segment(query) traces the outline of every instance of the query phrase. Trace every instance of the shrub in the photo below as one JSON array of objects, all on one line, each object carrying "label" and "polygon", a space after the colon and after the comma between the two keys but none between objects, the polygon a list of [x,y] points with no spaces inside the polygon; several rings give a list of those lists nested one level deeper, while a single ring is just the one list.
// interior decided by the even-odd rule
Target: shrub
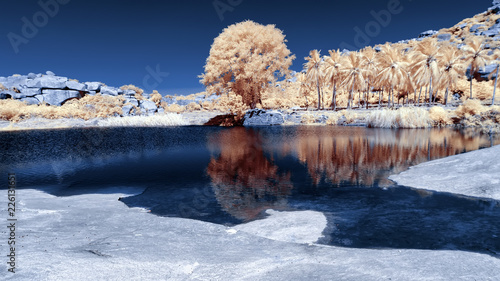
[{"label": "shrub", "polygon": [[392,128],[426,128],[431,126],[432,121],[427,110],[420,108],[415,108],[411,107],[409,108],[401,108],[397,110],[391,110],[387,109],[370,112],[370,113],[367,117],[367,122],[369,127]]},{"label": "shrub", "polygon": [[434,121],[436,125],[447,125],[452,124],[452,122],[448,115],[448,114],[445,109],[439,106],[434,106],[436,107],[432,107],[429,111],[429,117]]},{"label": "shrub", "polygon": [[202,109],[199,103],[192,102],[190,103],[186,106],[186,110],[190,112],[194,111],[198,111]]},{"label": "shrub", "polygon": [[154,102],[158,106],[160,103],[162,99],[162,95],[161,94],[160,95],[158,91],[154,90],[152,94],[150,96],[150,100]]},{"label": "shrub", "polygon": [[464,118],[462,117],[467,117],[467,115],[479,115],[483,112],[488,111],[488,108],[482,105],[480,101],[474,99],[470,99],[463,103],[465,104],[460,106],[455,110],[455,114],[459,117]]}]

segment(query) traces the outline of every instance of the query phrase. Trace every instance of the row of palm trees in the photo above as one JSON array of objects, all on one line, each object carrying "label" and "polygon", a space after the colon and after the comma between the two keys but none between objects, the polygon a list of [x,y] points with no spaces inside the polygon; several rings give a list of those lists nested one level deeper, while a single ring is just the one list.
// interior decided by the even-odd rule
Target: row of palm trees
[{"label": "row of palm trees", "polygon": [[[333,110],[337,110],[337,95],[340,90],[348,94],[347,101],[347,108],[352,108],[354,101],[354,95],[358,92],[360,102],[368,106],[369,96],[378,92],[378,105],[381,106],[384,93],[388,93],[387,102],[388,106],[394,106],[394,98],[403,99],[403,103],[420,105],[421,96],[424,91],[424,101],[429,105],[435,102],[439,91],[444,91],[444,104],[448,104],[448,96],[451,91],[455,91],[459,79],[465,76],[468,66],[472,75],[490,63],[496,63],[497,67],[494,72],[498,74],[500,54],[496,52],[490,53],[484,41],[477,37],[473,37],[467,41],[465,45],[460,48],[447,42],[439,42],[433,38],[428,38],[410,45],[395,44],[391,45],[387,43],[376,50],[370,46],[357,52],[352,52],[344,54],[338,50],[330,50],[328,56],[322,57],[319,50],[312,50],[304,65],[305,73],[299,73],[298,80],[300,87],[300,93],[305,96],[307,101],[307,94],[313,90],[318,94],[317,109],[325,109],[323,88],[332,89],[332,98],[330,106]],[[470,79],[470,98],[472,98],[472,79]],[[495,92],[491,103],[494,104]],[[409,100],[412,93],[412,101]]]}]

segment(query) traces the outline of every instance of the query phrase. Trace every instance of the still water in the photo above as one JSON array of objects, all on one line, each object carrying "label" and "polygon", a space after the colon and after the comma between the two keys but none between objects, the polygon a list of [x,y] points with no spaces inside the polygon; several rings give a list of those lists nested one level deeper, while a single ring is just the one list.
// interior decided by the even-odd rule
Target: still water
[{"label": "still water", "polygon": [[310,210],[321,212],[328,218],[328,224],[319,243],[347,247],[372,248],[453,249],[485,253],[500,257],[500,203],[495,200],[480,199],[415,189],[394,185],[387,177],[405,170],[409,167],[427,161],[500,144],[500,139],[478,134],[473,131],[459,131],[447,129],[400,130],[353,127],[311,127],[224,128],[204,127],[143,128],[114,128],[36,131],[0,133],[0,173],[6,177],[7,172],[16,172],[19,188],[34,188],[59,196],[107,193],[111,188],[132,187],[144,190],[141,194],[119,199],[129,207],[143,207],[160,216],[182,217],[220,224],[233,225],[264,218],[264,210],[271,209],[287,211]]}]

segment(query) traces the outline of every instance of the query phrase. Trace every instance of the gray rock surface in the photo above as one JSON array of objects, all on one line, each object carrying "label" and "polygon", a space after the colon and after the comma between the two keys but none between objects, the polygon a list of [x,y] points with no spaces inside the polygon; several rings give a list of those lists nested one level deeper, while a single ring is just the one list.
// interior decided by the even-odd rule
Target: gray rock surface
[{"label": "gray rock surface", "polygon": [[37,98],[33,97],[24,97],[26,98],[22,98],[21,101],[22,101],[29,105],[34,105],[39,104],[39,100]]},{"label": "gray rock surface", "polygon": [[27,80],[26,85],[30,88],[41,88],[58,89],[62,89],[66,87],[66,83],[68,80],[68,78],[48,75],[46,76],[38,77],[34,79]]},{"label": "gray rock surface", "polygon": [[470,152],[420,164],[411,168],[407,171],[391,176],[390,179],[401,185],[424,189],[461,194],[474,197],[491,198],[496,200],[500,200],[500,161],[498,160],[500,156],[500,146],[496,146],[491,148]]},{"label": "gray rock surface", "polygon": [[66,82],[66,87],[69,89],[73,90],[84,91],[86,89],[86,85],[82,83],[77,82],[72,80],[70,80]]},{"label": "gray rock surface", "polygon": [[[493,73],[496,68],[496,64],[489,64],[491,65],[486,65],[486,67],[478,70],[474,77],[478,80],[481,81],[486,81],[490,80],[490,73],[491,75],[491,79],[495,79],[496,75],[496,73]],[[470,77],[470,66],[469,66],[466,71],[466,74],[469,79]]]},{"label": "gray rock surface", "polygon": [[148,100],[144,100],[140,102],[140,108],[142,113],[146,115],[152,115],[156,112],[157,108],[156,104],[153,102]]},{"label": "gray rock surface", "polygon": [[43,96],[43,100],[47,103],[51,105],[55,105],[59,106],[63,104],[66,101],[73,98],[80,98],[81,96],[79,91],[67,90],[43,90],[42,93]]},{"label": "gray rock surface", "polygon": [[100,91],[102,84],[101,82],[85,82],[86,87],[88,91]]},{"label": "gray rock surface", "polygon": [[276,125],[280,125],[284,123],[284,118],[281,112],[277,111],[269,111],[258,109],[254,109],[246,112],[244,116],[244,120],[243,125],[246,126],[263,126]]},{"label": "gray rock surface", "polygon": [[117,96],[119,93],[118,89],[114,87],[104,86],[102,86],[100,90],[101,94],[106,95]]},{"label": "gray rock surface", "polygon": [[478,32],[476,31],[480,31],[478,30],[486,25],[483,24],[476,24],[474,25],[470,28],[470,32],[473,33]]},{"label": "gray rock surface", "polygon": [[423,38],[432,36],[438,33],[438,31],[432,30],[428,30],[426,31],[425,31],[419,34],[418,38]]},{"label": "gray rock surface", "polygon": [[447,41],[449,41],[451,38],[451,34],[447,33],[442,33],[444,34],[440,34],[437,36],[438,42]]}]

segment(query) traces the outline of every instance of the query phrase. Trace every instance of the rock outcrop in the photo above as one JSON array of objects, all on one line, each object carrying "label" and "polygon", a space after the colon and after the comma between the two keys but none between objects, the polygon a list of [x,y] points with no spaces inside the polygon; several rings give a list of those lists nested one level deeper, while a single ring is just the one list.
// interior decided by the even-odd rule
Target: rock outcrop
[{"label": "rock outcrop", "polygon": [[7,77],[0,77],[0,83],[4,86],[0,88],[0,99],[16,99],[24,102],[30,105],[45,103],[49,105],[60,106],[69,100],[81,98],[86,95],[94,95],[98,94],[112,96],[124,95],[125,99],[123,107],[124,116],[135,115],[140,112],[144,115],[151,115],[160,110],[155,103],[148,100],[138,101],[135,96],[136,92],[132,90],[124,90],[114,87],[107,86],[100,82],[81,82],[60,76],[56,76],[52,71],[47,71],[46,74],[38,74],[30,73],[27,75],[15,75]]},{"label": "rock outcrop", "polygon": [[281,112],[277,111],[269,111],[258,109],[254,109],[246,112],[246,113],[243,119],[243,126],[263,126],[276,125],[280,125],[284,123],[284,118]]}]

